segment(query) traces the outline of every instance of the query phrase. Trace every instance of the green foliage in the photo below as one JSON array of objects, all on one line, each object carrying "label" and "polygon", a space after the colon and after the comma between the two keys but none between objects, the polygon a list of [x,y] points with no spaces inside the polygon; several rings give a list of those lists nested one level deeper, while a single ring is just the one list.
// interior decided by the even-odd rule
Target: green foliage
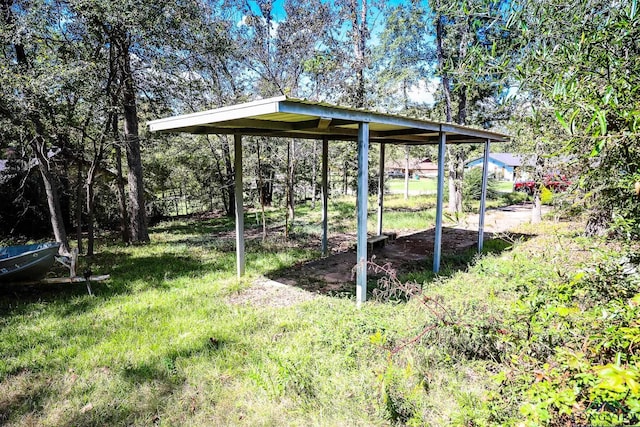
[{"label": "green foliage", "polygon": [[633,349],[640,339],[638,318],[640,314],[640,277],[637,254],[631,252],[626,255],[606,258],[594,267],[569,277],[551,282],[535,282],[523,289],[520,299],[515,306],[512,331],[507,340],[512,350],[511,362],[497,379],[505,389],[504,393],[517,393],[525,398],[520,402],[520,416],[526,425],[556,425],[562,422],[577,424],[604,425],[637,424],[640,420],[640,393],[638,364],[640,360]]},{"label": "green foliage", "polygon": [[500,199],[503,205],[509,205],[522,203],[528,199],[528,195],[523,192],[519,192],[513,191],[509,193],[503,193],[499,195]]},{"label": "green foliage", "polygon": [[[583,194],[583,200],[590,210],[590,216],[586,231],[591,234],[603,234],[611,230],[631,239],[640,233],[639,225],[633,220],[640,215],[640,208],[634,193],[634,184],[638,179],[640,160],[638,137],[639,124],[636,92],[640,86],[640,63],[632,59],[640,53],[636,41],[640,36],[640,21],[636,0],[621,3],[615,7],[602,0],[572,0],[559,4],[553,1],[527,1],[514,14],[512,23],[522,38],[522,61],[515,67],[523,89],[531,92],[536,114],[554,115],[555,125],[563,130],[558,136],[564,143],[563,153],[571,155],[580,175],[579,187]],[[534,133],[542,134],[547,123],[541,125]],[[558,19],[562,20],[563,26],[555,25]]]},{"label": "green foliage", "polygon": [[[463,193],[463,200],[480,200],[482,191],[482,169],[477,167],[476,168],[472,168],[466,172],[464,176]],[[498,187],[498,183],[496,179],[488,177],[486,195],[487,199],[496,199],[500,194],[497,188]]]},{"label": "green foliage", "polygon": [[380,374],[378,379],[381,383],[383,404],[385,408],[390,421],[404,425],[420,425],[420,421],[418,409],[423,396],[424,389],[423,385],[419,382],[411,364],[407,364],[404,368],[399,367],[394,364],[390,364],[382,374]]},{"label": "green foliage", "polygon": [[548,205],[552,204],[554,199],[554,195],[552,191],[548,188],[546,186],[542,185],[540,188],[540,199],[542,204],[544,205]]}]

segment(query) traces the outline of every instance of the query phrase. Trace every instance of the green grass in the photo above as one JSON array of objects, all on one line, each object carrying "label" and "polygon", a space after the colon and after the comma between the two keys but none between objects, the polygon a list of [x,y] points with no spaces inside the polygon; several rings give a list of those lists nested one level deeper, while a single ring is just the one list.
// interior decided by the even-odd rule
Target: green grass
[{"label": "green grass", "polygon": [[[267,241],[248,240],[247,278],[235,280],[235,256],[231,221],[224,219],[169,222],[153,227],[149,246],[126,246],[102,240],[91,266],[95,272],[112,274],[111,281],[94,285],[95,297],[88,296],[82,284],[33,288],[5,287],[0,295],[0,424],[70,426],[97,425],[389,425],[397,422],[418,425],[481,425],[498,419],[486,397],[498,391],[492,377],[500,354],[491,335],[465,333],[466,328],[443,327],[430,332],[405,349],[393,354],[389,350],[419,335],[433,315],[418,299],[405,303],[371,301],[358,310],[353,299],[324,296],[285,308],[230,304],[229,298],[248,288],[257,276],[319,256],[310,235],[319,231],[320,209],[299,208],[295,240],[286,243],[275,230]],[[458,324],[485,325],[491,332],[517,297],[516,289],[524,284],[556,277],[558,267],[566,274],[577,264],[566,249],[570,244],[585,248],[591,244],[565,228],[548,225],[521,231],[542,235],[527,242],[499,241],[486,243],[487,252],[482,258],[469,253],[444,258],[442,276],[419,270],[403,279],[417,281],[431,300],[439,302]],[[387,227],[423,229],[432,219],[433,197],[412,197],[406,204],[400,196],[387,198]],[[355,229],[355,208],[352,198],[331,200],[331,230]],[[269,210],[270,225],[281,223],[283,211]],[[248,225],[256,221],[253,211],[246,216]]]},{"label": "green grass", "polygon": [[[409,183],[409,191],[413,193],[434,193],[437,189],[437,182],[436,178],[428,177],[429,178],[422,177],[417,180],[413,178],[410,178]],[[405,178],[392,178],[385,180],[385,185],[388,190],[393,193],[403,193],[405,189]]]},{"label": "green grass", "polygon": [[[418,180],[411,178],[409,181],[409,191],[413,194],[431,194],[437,192],[437,179],[433,177],[422,177]],[[388,191],[392,193],[404,193],[405,187],[405,182],[404,178],[394,178],[385,180],[385,184]],[[509,181],[497,181],[497,190],[505,193],[509,193],[513,191],[513,183]]]},{"label": "green grass", "polygon": [[509,193],[513,192],[513,182],[509,181],[496,181],[496,190],[504,193]]}]

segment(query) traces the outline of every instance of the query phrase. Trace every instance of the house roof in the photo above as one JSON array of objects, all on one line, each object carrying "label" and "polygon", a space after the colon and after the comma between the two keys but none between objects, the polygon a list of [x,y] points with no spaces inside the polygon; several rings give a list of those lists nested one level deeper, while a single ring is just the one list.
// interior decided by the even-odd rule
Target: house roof
[{"label": "house roof", "polygon": [[[438,170],[438,165],[426,158],[409,158],[409,169],[414,170]],[[399,159],[390,159],[385,162],[385,169],[404,169],[406,165],[406,160],[403,158]]]},{"label": "house roof", "polygon": [[[503,153],[490,153],[489,156],[490,159],[503,164],[507,166],[517,167],[524,166],[529,166],[532,164],[531,160],[529,156],[523,154]],[[467,164],[475,162],[482,159],[482,157],[478,157],[468,161]]]},{"label": "house roof", "polygon": [[507,165],[516,167],[518,166],[522,166],[523,158],[524,156],[518,154],[506,153],[490,153],[490,157],[498,161]]},{"label": "house roof", "polygon": [[438,144],[439,131],[447,134],[447,143],[453,144],[468,143],[480,143],[490,140],[499,142],[508,140],[510,136],[485,130],[451,124],[406,117],[291,98],[282,96],[237,105],[156,120],[148,122],[149,130],[153,132],[183,132],[199,134],[233,134],[304,138],[308,139],[357,140],[359,123],[369,123],[369,141],[376,142],[410,144]]}]

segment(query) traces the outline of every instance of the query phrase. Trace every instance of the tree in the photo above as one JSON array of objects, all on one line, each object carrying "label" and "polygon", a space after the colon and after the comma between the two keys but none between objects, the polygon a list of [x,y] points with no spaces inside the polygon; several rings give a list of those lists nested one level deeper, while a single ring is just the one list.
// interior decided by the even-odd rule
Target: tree
[{"label": "tree", "polygon": [[387,108],[406,112],[410,107],[410,97],[409,93],[414,86],[429,80],[431,67],[435,58],[435,52],[425,33],[428,15],[423,3],[413,0],[406,4],[391,6],[385,10],[384,28],[380,36],[380,43],[374,48],[373,53],[376,75],[377,103],[382,103]]},{"label": "tree", "polygon": [[[245,15],[242,37],[247,54],[245,63],[250,73],[258,77],[257,89],[264,96],[282,95],[297,96],[305,89],[302,83],[304,73],[308,70],[316,79],[321,72],[309,65],[321,56],[326,43],[331,44],[328,26],[332,24],[332,13],[328,4],[305,1],[286,0],[283,5],[285,17],[277,21],[273,15],[273,2],[269,0],[257,2],[257,8],[252,8],[249,2],[245,3]],[[284,172],[286,187],[287,222],[286,233],[295,216],[295,198],[296,176],[299,163],[297,153],[302,145],[299,141],[288,139],[286,143],[286,153],[282,155],[268,143],[260,158],[260,199],[262,203],[270,202],[272,194],[270,190],[277,167],[275,160],[280,156],[287,160]]]},{"label": "tree", "polygon": [[[640,85],[640,64],[637,60],[640,53],[640,18],[636,1],[625,2],[577,1],[558,3],[546,1],[523,2],[513,21],[522,34],[521,59],[517,69],[521,90],[540,92],[558,123],[565,131],[565,154],[572,156],[582,172],[579,184],[590,214],[586,229],[589,234],[601,234],[613,229],[628,237],[638,236],[640,229],[637,219],[640,212],[635,193],[635,182],[640,181],[640,151],[638,147],[638,134],[640,119],[637,109],[637,89]],[[559,28],[551,23],[560,19],[564,23]]]},{"label": "tree", "polygon": [[[0,67],[2,93],[0,95],[0,114],[10,127],[2,130],[18,136],[35,156],[47,197],[52,229],[56,241],[61,242],[60,253],[70,253],[60,195],[60,185],[53,155],[68,147],[69,137],[68,125],[73,124],[76,101],[67,94],[67,89],[77,83],[82,85],[73,48],[68,46],[74,44],[65,40],[63,30],[54,26],[49,20],[61,16],[62,10],[55,4],[37,2],[17,5],[11,0],[4,0],[0,3],[3,21],[0,31],[4,55]],[[23,33],[17,28],[29,28]]]},{"label": "tree", "polygon": [[[435,2],[432,6],[435,21],[437,72],[441,80],[445,120],[449,122],[454,121],[461,125],[475,124],[485,126],[490,126],[495,109],[486,110],[479,105],[481,101],[492,98],[496,99],[503,93],[506,74],[503,64],[506,56],[510,54],[509,34],[506,29],[507,17],[505,9],[507,2],[500,0],[463,0],[455,2]],[[465,162],[470,148],[464,146],[448,147],[449,193],[449,211],[462,212],[462,187]]]}]

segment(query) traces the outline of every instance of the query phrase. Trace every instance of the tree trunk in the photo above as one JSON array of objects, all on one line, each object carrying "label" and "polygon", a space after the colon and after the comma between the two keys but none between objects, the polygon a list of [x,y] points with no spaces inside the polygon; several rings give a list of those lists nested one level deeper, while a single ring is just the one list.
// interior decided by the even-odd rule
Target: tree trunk
[{"label": "tree trunk", "polygon": [[609,235],[610,230],[610,226],[612,215],[611,211],[604,208],[596,208],[590,212],[585,229],[585,235],[589,237],[597,236],[601,237]]},{"label": "tree trunk", "polygon": [[453,213],[458,212],[457,208],[455,179],[456,173],[455,163],[454,156],[450,147],[447,147],[448,161],[447,165],[448,169],[448,187],[449,191],[448,208],[449,212]]},{"label": "tree trunk", "polygon": [[59,253],[65,255],[70,254],[70,249],[64,224],[64,222],[57,185],[55,177],[50,168],[49,158],[47,156],[47,148],[41,136],[37,136],[32,143],[32,147],[38,160],[38,166],[43,180],[50,214],[50,218],[55,240],[61,243]]},{"label": "tree trunk", "polygon": [[[70,249],[64,223],[64,217],[61,205],[60,196],[58,190],[58,182],[55,175],[51,170],[48,155],[48,151],[44,136],[48,134],[36,111],[30,118],[35,127],[36,134],[31,141],[30,145],[35,153],[45,189],[50,216],[51,223],[54,235],[56,241],[61,243],[59,253],[65,255],[70,254]],[[4,23],[10,27],[14,27],[14,17],[11,8],[13,4],[13,0],[1,0],[0,5],[0,11],[4,18]],[[17,62],[24,70],[29,67],[28,59],[23,45],[19,43],[14,43],[13,46],[16,56]]]},{"label": "tree trunk", "polygon": [[540,191],[536,190],[534,190],[534,201],[532,210],[531,223],[536,224],[541,222],[542,218],[542,206],[540,194]]},{"label": "tree trunk", "polygon": [[234,171],[231,159],[229,143],[227,136],[221,138],[222,150],[225,163],[226,173],[226,181],[225,190],[227,195],[226,199],[227,199],[228,204],[225,208],[226,213],[227,217],[231,218],[235,217],[235,198],[234,175]]},{"label": "tree trunk", "polygon": [[448,203],[449,211],[452,213],[462,213],[462,176],[464,168],[464,149],[460,147],[455,147],[449,146],[447,149],[448,159],[449,157],[448,166],[449,201]]},{"label": "tree trunk", "polygon": [[[445,36],[443,25],[443,16],[439,14],[436,18],[436,51],[438,63],[438,68],[441,79],[442,86],[445,103],[445,114],[447,123],[452,121],[452,102],[450,80],[447,72],[445,72],[445,59],[443,47],[443,40]],[[449,193],[448,210],[453,213],[462,211],[462,202],[461,187],[458,181],[458,168],[456,164],[457,159],[452,147],[447,146],[448,162],[448,179]]]},{"label": "tree trunk", "polygon": [[404,199],[408,201],[409,193],[409,166],[410,168],[409,161],[409,146],[405,144],[405,180]]},{"label": "tree trunk", "polygon": [[437,19],[436,30],[436,46],[438,65],[438,70],[441,78],[441,82],[445,101],[445,114],[447,123],[452,121],[452,113],[451,96],[450,83],[448,75],[444,69],[444,62],[445,64],[443,46],[444,31],[442,22],[443,16],[439,15],[435,18]]},{"label": "tree trunk", "polygon": [[95,206],[94,184],[95,180],[96,162],[94,158],[87,175],[86,188],[87,220],[87,229],[88,233],[87,250],[87,256],[93,256],[94,252],[95,232],[94,228]]},{"label": "tree trunk", "polygon": [[287,217],[285,223],[285,238],[289,238],[289,230],[293,225],[295,218],[295,208],[294,203],[295,199],[294,188],[295,152],[295,140],[290,140],[287,146],[287,168],[286,189]]},{"label": "tree trunk", "polygon": [[[217,185],[220,191],[220,196],[222,200],[225,211],[227,213],[228,205],[228,193],[225,188],[227,184],[227,178],[225,173],[223,173],[220,163],[220,157],[216,151],[215,147],[211,139],[210,135],[205,135],[205,136],[211,152],[211,154],[215,162],[216,171]],[[213,182],[209,187],[210,207],[210,211],[214,211],[215,182]]]},{"label": "tree trunk", "polygon": [[260,148],[260,141],[259,137],[256,141],[257,165],[257,173],[258,181],[257,186],[259,190],[259,196],[261,209],[262,221],[262,242],[265,243],[267,235],[265,209],[263,192],[264,188],[262,177],[262,170]]},{"label": "tree trunk", "polygon": [[351,0],[351,6],[353,37],[355,60],[356,82],[356,90],[354,104],[356,108],[365,108],[365,84],[364,71],[366,63],[365,53],[366,51],[366,40],[368,35],[367,26],[367,0],[361,0],[361,5],[358,17],[358,4],[357,0]]},{"label": "tree trunk", "polygon": [[347,160],[345,160],[343,166],[343,194],[345,195],[347,194],[348,184],[348,164]]},{"label": "tree trunk", "polygon": [[76,230],[76,236],[78,253],[83,253],[84,251],[83,247],[82,232],[82,193],[83,195],[82,174],[83,169],[82,166],[82,155],[84,149],[82,148],[78,154],[77,167],[76,192],[76,210],[75,214]]},{"label": "tree trunk", "polygon": [[[536,183],[533,188],[533,197],[534,201],[532,209],[531,223],[537,223],[541,222],[542,218],[541,188],[538,184],[542,182],[544,166],[544,160],[541,155],[536,154],[535,158],[535,162],[534,179]],[[536,141],[535,152],[538,153],[543,149],[542,145],[539,139]]]},{"label": "tree trunk", "polygon": [[317,183],[316,179],[317,175],[317,142],[314,138],[313,142],[312,161],[312,175],[311,179],[312,193],[312,205],[311,207],[314,211],[316,206],[317,190]]},{"label": "tree trunk", "polygon": [[[86,186],[87,221],[88,238],[87,247],[87,256],[94,256],[95,229],[94,227],[95,219],[95,195],[94,191],[95,185],[95,180],[99,164],[102,160],[104,148],[104,137],[100,138],[99,142],[95,142],[93,147],[94,153],[89,169],[87,173]],[[110,116],[108,120],[115,120],[114,116]]]},{"label": "tree trunk", "polygon": [[[120,214],[120,229],[123,242],[127,244],[131,242],[128,223],[128,212],[126,204],[126,196],[122,166],[122,152],[120,142],[116,140],[114,156],[115,158],[116,172],[117,176],[116,179],[117,201]],[[117,120],[114,118],[114,127],[117,127]],[[117,135],[117,128],[116,130],[116,137]]]},{"label": "tree trunk", "polygon": [[147,219],[145,206],[143,176],[138,125],[136,94],[135,86],[131,69],[130,45],[131,41],[129,35],[124,35],[121,45],[121,60],[123,85],[124,129],[124,135],[128,168],[128,179],[130,211],[130,236],[133,243],[150,242],[147,228]]}]

